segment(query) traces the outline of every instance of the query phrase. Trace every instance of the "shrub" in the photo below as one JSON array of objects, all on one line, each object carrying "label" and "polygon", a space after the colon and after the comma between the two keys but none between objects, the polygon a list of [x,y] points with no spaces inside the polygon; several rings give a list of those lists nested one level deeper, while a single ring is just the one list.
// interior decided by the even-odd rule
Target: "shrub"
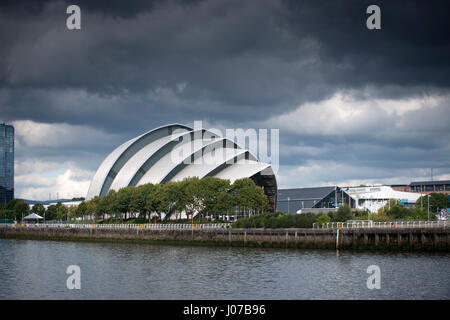
[{"label": "shrub", "polygon": [[329,215],[325,214],[322,214],[318,216],[317,221],[320,225],[324,224],[325,223],[331,222],[331,217],[330,219]]}]

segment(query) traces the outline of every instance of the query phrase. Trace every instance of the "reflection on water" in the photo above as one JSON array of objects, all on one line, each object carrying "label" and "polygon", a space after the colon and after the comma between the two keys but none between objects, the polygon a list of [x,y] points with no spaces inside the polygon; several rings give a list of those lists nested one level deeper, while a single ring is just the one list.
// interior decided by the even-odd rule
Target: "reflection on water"
[{"label": "reflection on water", "polygon": [[[295,299],[450,299],[450,254],[384,253],[287,250],[275,249],[172,246],[136,244],[92,243],[62,242],[0,239],[0,299]],[[66,286],[66,268],[70,265],[78,265],[81,269],[81,290],[68,290]],[[369,290],[365,284],[369,276],[366,272],[368,265],[378,265],[381,270],[381,290]]]}]

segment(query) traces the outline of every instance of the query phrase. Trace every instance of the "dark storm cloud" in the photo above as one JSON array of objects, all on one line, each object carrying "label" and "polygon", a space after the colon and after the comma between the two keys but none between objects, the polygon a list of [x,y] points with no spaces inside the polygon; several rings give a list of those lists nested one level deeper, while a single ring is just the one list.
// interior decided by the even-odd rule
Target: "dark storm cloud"
[{"label": "dark storm cloud", "polygon": [[[361,82],[385,85],[392,84],[412,85],[425,84],[447,87],[450,83],[450,79],[447,75],[450,70],[450,37],[448,33],[450,22],[447,16],[450,6],[448,1],[317,1],[310,2],[296,1],[286,1],[291,13],[287,22],[289,29],[298,35],[310,34],[319,40],[322,46],[320,52],[321,58],[331,66],[343,65],[343,71],[351,72],[345,78],[333,72],[332,80],[343,81],[353,84]],[[371,4],[376,4],[381,7],[382,23],[382,29],[374,33],[364,27],[366,20],[361,14]]]},{"label": "dark storm cloud", "polygon": [[[447,17],[450,5],[447,1],[278,1],[272,0],[250,1],[224,0],[192,1],[68,1],[3,1],[0,6],[0,120],[14,121],[31,120],[38,124],[71,125],[55,147],[24,142],[17,154],[19,158],[34,157],[48,162],[55,159],[62,163],[69,160],[87,170],[95,170],[105,155],[119,144],[156,126],[177,122],[192,125],[192,120],[204,120],[207,125],[222,127],[279,127],[281,143],[286,148],[280,160],[282,165],[299,166],[328,161],[354,167],[373,168],[376,177],[383,177],[382,168],[393,171],[385,176],[393,176],[396,169],[432,167],[441,168],[443,173],[450,170],[449,156],[450,90],[450,22]],[[425,103],[418,108],[392,114],[366,103],[376,99],[391,99],[413,104],[424,97],[443,100],[431,108]],[[349,92],[353,99],[366,106],[347,110],[345,106],[325,107],[321,103],[341,92]],[[66,7],[71,4],[80,5],[82,13],[82,30],[69,32],[66,27]],[[372,4],[381,6],[382,30],[371,31],[366,28],[366,7]],[[333,120],[341,110],[346,114],[342,119],[351,118],[353,113],[363,112],[364,116],[341,124]],[[95,128],[96,143],[88,143],[82,128]],[[308,103],[313,103],[322,112],[309,114]],[[347,178],[351,169],[347,168],[342,179]],[[291,114],[281,120],[277,116]],[[67,139],[71,133],[78,138]],[[368,169],[357,172],[362,176]],[[328,172],[326,164],[321,171]],[[281,186],[291,183],[283,180]]]},{"label": "dark storm cloud", "polygon": [[[117,117],[114,107],[98,125],[109,129],[118,125],[124,107],[137,115],[129,120],[143,124],[141,114],[158,113],[161,108],[180,114],[179,119],[220,118],[230,121],[251,119],[262,118],[294,108],[307,101],[317,101],[329,96],[339,89],[363,87],[367,85],[385,86],[397,85],[396,95],[408,94],[405,88],[414,85],[416,95],[432,90],[448,90],[450,47],[446,30],[450,29],[445,14],[446,2],[378,2],[382,9],[382,30],[372,32],[365,28],[367,2],[355,1],[298,2],[254,1],[127,1],[78,1],[82,11],[82,31],[68,31],[65,26],[65,9],[70,2],[55,1],[33,4],[28,7],[26,2],[10,3],[3,7],[1,20],[2,60],[0,64],[1,83],[7,100],[2,116],[8,118],[28,118],[51,121],[85,122],[104,110],[93,97],[92,107],[67,110],[65,103],[72,105],[71,101],[60,101],[57,111],[45,95],[33,90],[59,90],[62,97],[72,90],[86,91],[88,95],[103,94],[107,105],[121,99],[128,102],[118,106]],[[378,90],[380,95],[393,95],[389,91]],[[9,12],[22,12],[19,20]]]}]

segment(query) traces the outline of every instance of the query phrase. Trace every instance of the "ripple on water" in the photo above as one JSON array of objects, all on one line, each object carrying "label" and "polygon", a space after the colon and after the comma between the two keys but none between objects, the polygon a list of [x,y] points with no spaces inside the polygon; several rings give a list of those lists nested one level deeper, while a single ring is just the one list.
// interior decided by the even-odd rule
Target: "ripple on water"
[{"label": "ripple on water", "polygon": [[[0,299],[7,299],[446,299],[450,299],[449,254],[378,253],[341,251],[299,250],[173,246],[164,246],[140,244],[88,243],[14,240],[0,239],[0,256],[2,264],[0,270]],[[67,290],[66,285],[66,267],[73,264],[81,266],[82,290]],[[366,282],[369,275],[366,271],[368,266],[375,264],[381,268],[381,290],[367,290]]]}]

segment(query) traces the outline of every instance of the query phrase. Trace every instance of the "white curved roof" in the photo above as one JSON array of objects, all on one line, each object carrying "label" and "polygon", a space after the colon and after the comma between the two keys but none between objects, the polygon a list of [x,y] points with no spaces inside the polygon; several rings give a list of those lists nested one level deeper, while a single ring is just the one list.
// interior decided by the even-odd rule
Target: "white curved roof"
[{"label": "white curved roof", "polygon": [[113,152],[108,155],[99,167],[94,176],[91,182],[86,198],[88,200],[94,197],[99,195],[104,182],[111,168],[120,156],[133,142],[140,137],[135,138],[130,140],[117,147]]},{"label": "white curved roof", "polygon": [[[172,140],[172,136],[165,136],[147,145],[136,153],[122,168],[115,178],[110,188],[116,190],[118,190],[124,186],[128,186],[138,170],[139,170],[146,161],[151,156],[162,147]],[[181,134],[176,135],[180,136]]]},{"label": "white curved roof", "polygon": [[269,164],[256,161],[252,160],[242,159],[229,166],[214,176],[222,179],[229,179],[231,183],[238,179],[252,176],[257,173],[262,171],[270,166]]},{"label": "white curved roof", "polygon": [[164,129],[167,129],[168,132],[172,130],[182,129],[189,130],[193,129],[180,124],[173,124],[159,127],[149,131],[139,136],[129,140],[124,143],[118,147],[112,152],[108,155],[99,167],[96,172],[91,182],[86,198],[87,200],[91,199],[96,196],[104,196],[107,192],[107,190],[102,192],[102,189],[104,186],[109,174],[110,174],[112,169],[117,163],[120,168],[119,159],[129,150],[131,146],[144,137],[148,137],[153,133],[160,132]]},{"label": "white curved roof", "polygon": [[[187,139],[182,141],[178,143],[170,150],[149,169],[141,179],[137,185],[143,185],[141,184],[151,183],[156,184],[161,182],[167,174],[184,160],[188,156],[202,149],[206,145],[211,142],[209,139],[206,140],[202,138],[202,136],[195,134],[199,131],[192,131],[194,136],[192,140]],[[188,133],[184,135],[185,137],[191,133]],[[190,141],[192,143],[188,145]]]},{"label": "white curved roof", "polygon": [[[194,163],[184,168],[173,177],[170,181],[181,181],[186,178],[191,177],[197,177],[202,178],[215,169],[217,166],[227,162],[230,160],[235,158],[236,156],[244,154],[246,151],[242,149],[224,148],[219,148],[215,150],[220,156],[216,158],[211,157],[209,161],[208,158],[204,159],[201,163]],[[207,154],[211,155],[211,151]]]},{"label": "white curved roof", "polygon": [[164,183],[170,181],[180,181],[188,177],[197,177],[214,176],[219,178],[228,179],[232,182],[239,178],[250,177],[266,172],[271,177],[255,179],[271,188],[271,197],[276,189],[276,180],[272,170],[270,164],[260,162],[248,151],[239,147],[234,142],[205,129],[196,130],[178,123],[157,128],[124,143],[108,155],[99,167],[91,182],[86,198],[88,200],[96,196],[104,197],[110,189],[118,190],[123,187],[141,185],[147,183]]}]

